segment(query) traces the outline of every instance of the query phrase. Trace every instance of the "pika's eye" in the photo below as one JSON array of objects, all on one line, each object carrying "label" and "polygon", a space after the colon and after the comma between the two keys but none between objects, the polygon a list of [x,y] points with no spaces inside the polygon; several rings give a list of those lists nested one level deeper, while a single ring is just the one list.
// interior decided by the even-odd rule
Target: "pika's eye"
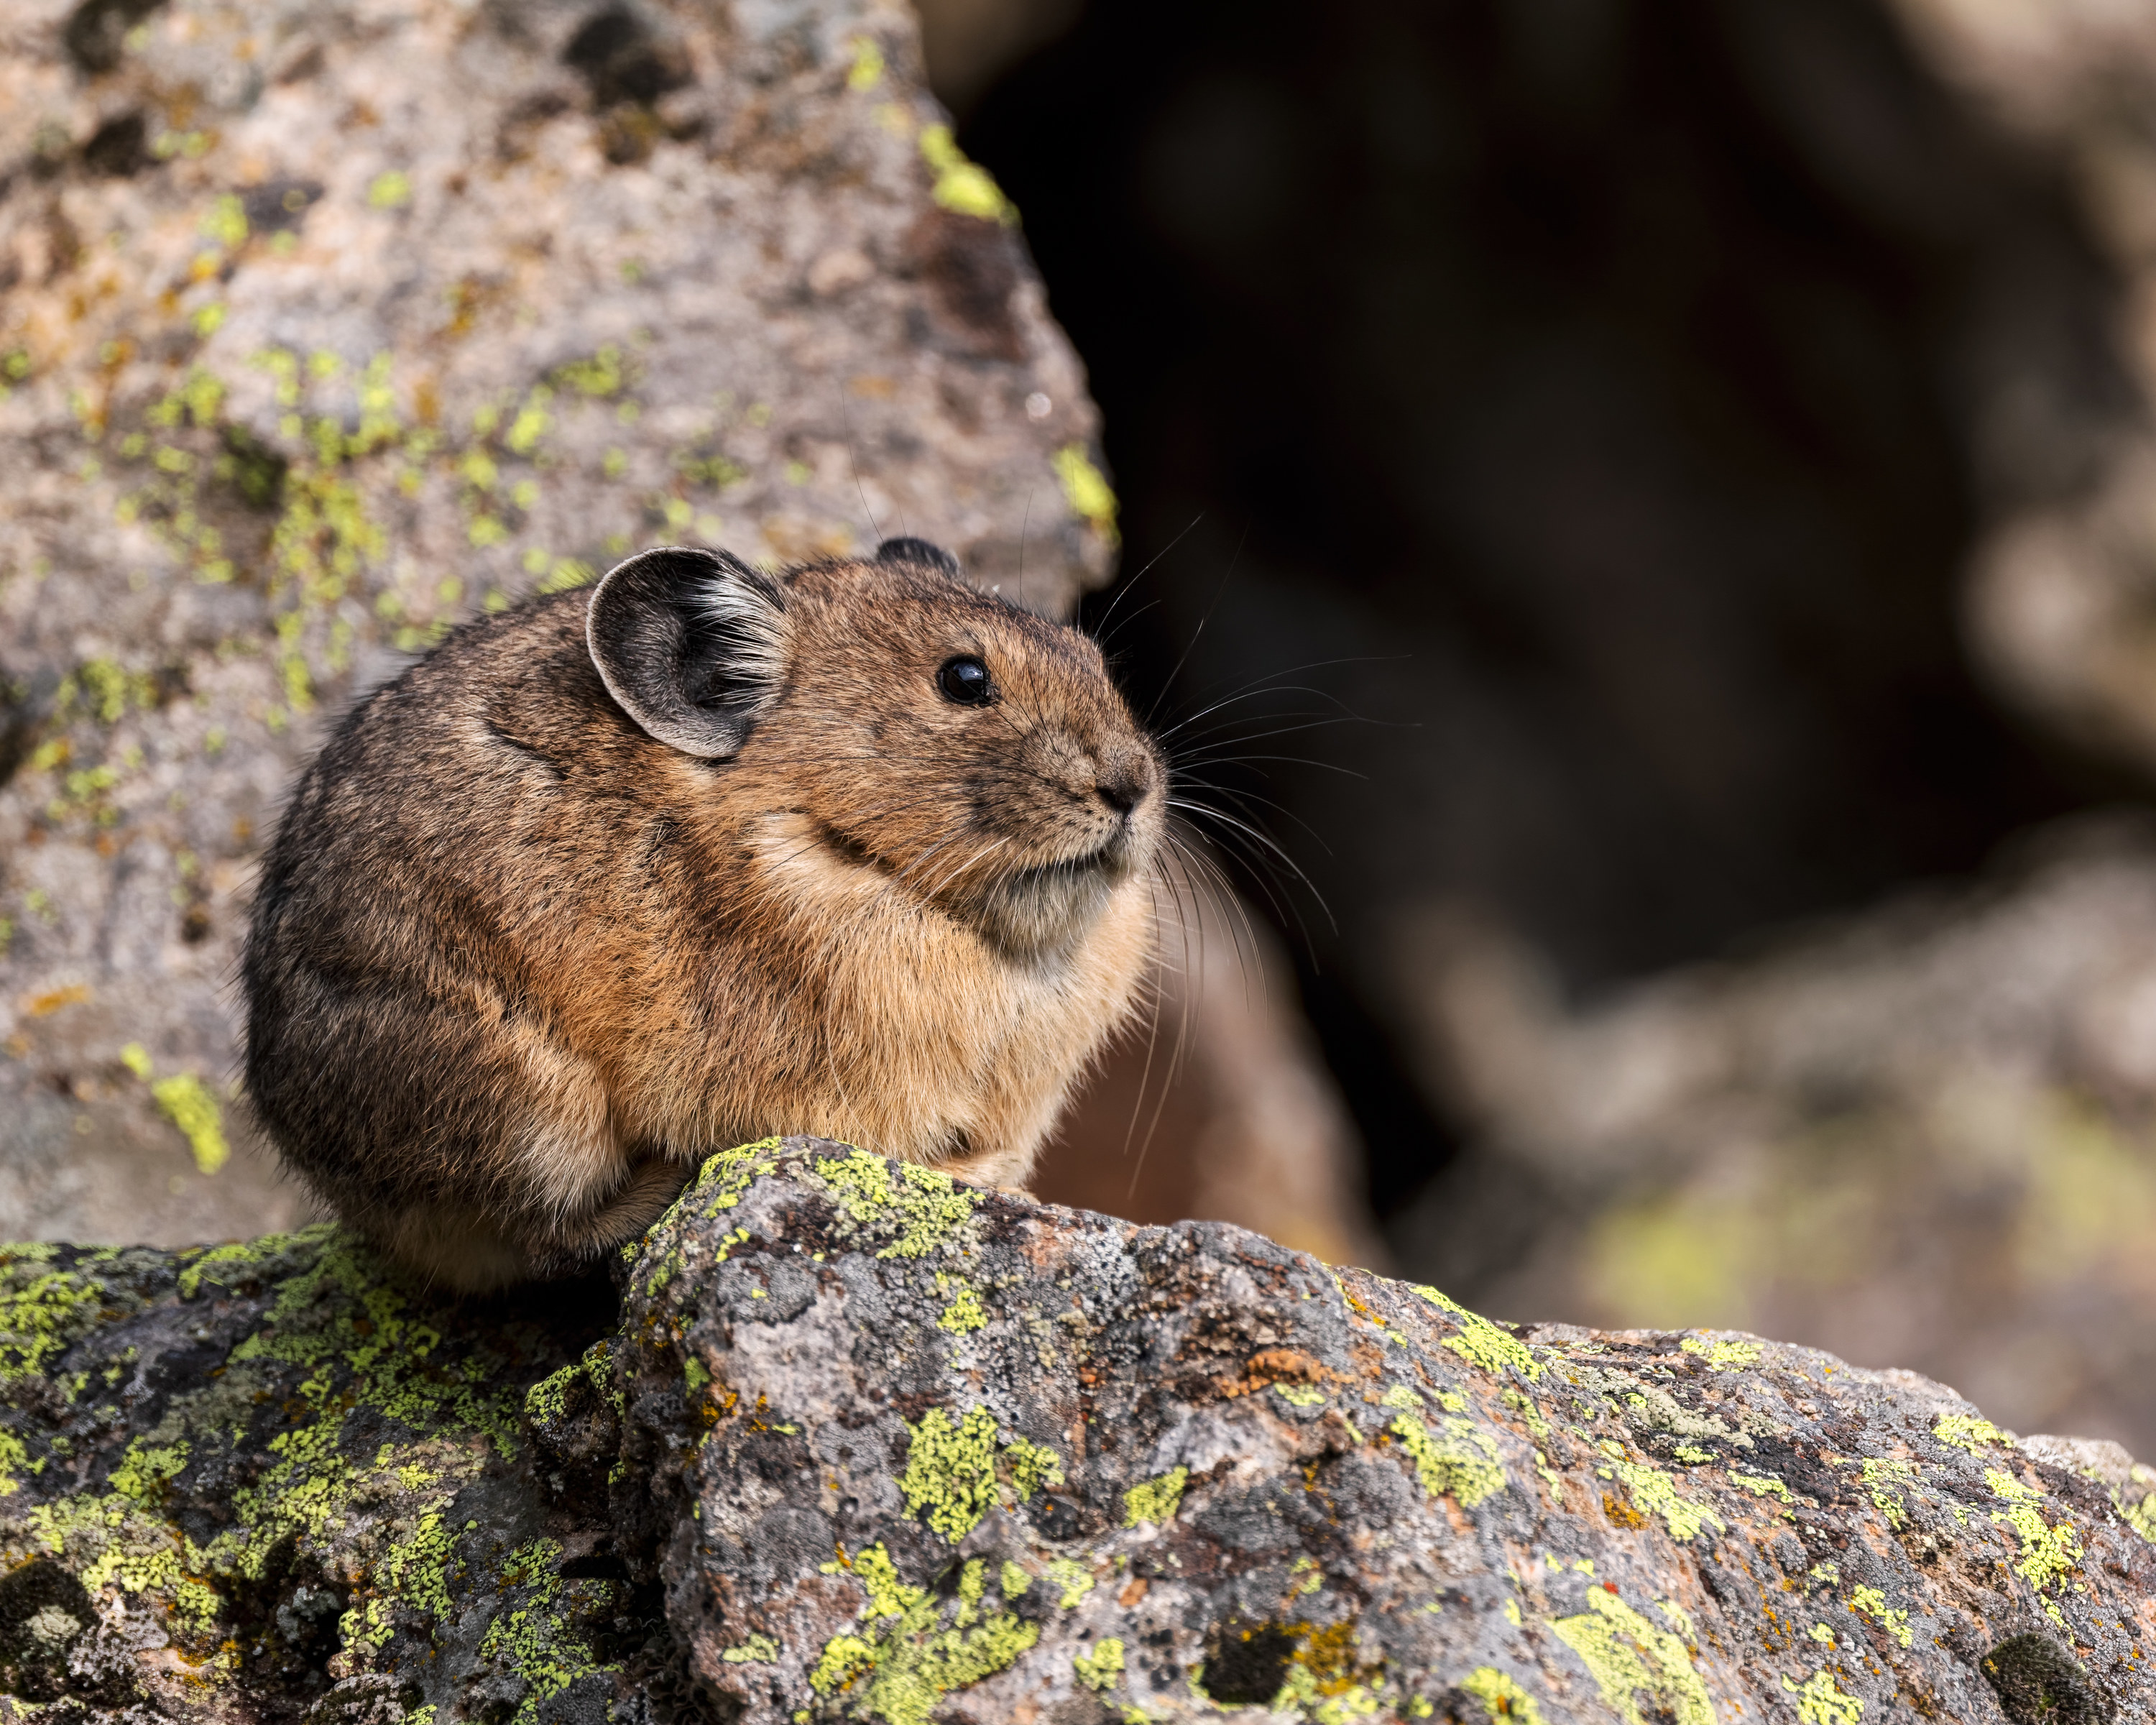
[{"label": "pika's eye", "polygon": [[962,706],[985,706],[993,699],[996,691],[988,668],[979,658],[968,655],[952,658],[942,665],[937,674],[937,685],[945,698]]}]

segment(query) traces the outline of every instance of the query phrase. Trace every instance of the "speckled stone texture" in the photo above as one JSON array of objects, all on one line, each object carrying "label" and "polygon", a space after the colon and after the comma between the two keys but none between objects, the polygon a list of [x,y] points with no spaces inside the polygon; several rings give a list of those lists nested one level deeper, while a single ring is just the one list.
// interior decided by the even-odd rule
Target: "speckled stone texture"
[{"label": "speckled stone texture", "polygon": [[[902,531],[946,543],[978,582],[1058,611],[1111,567],[1114,502],[1094,461],[1096,415],[1000,192],[957,152],[921,79],[914,17],[896,0],[13,0],[0,8],[0,1225],[13,1235],[180,1242],[288,1224],[303,1215],[226,1096],[237,1027],[225,996],[258,850],[295,771],[354,691],[389,674],[450,624],[657,542],[706,542],[774,562],[859,548]],[[192,1107],[168,1106],[151,1086],[179,1081]]]},{"label": "speckled stone texture", "polygon": [[835,1145],[788,1139],[718,1158],[624,1266],[619,1328],[589,1286],[457,1308],[398,1285],[335,1230],[192,1255],[17,1247],[0,1265],[0,1454],[13,1487],[0,1502],[0,1688],[69,1718],[698,1720],[1071,1725],[1110,1720],[1578,1722],[2147,1721],[2156,1717],[2156,1475],[2108,1445],[2010,1437],[1942,1386],[1739,1336],[1511,1329],[1468,1313],[1433,1291],[1342,1271],[1220,1224],[1148,1229],[1030,1204]]}]

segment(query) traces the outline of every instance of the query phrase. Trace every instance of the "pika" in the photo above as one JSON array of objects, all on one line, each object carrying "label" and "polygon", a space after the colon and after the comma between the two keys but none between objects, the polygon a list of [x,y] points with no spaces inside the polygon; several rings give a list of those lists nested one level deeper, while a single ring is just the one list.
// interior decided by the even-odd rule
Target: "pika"
[{"label": "pika", "polygon": [[619,565],[599,583],[470,623],[355,706],[298,783],[265,859],[242,965],[247,1090],[285,1164],[349,1222],[420,1273],[466,1291],[567,1273],[650,1225],[706,1155],[773,1133],[813,1132],[991,1184],[1021,1189],[1075,1080],[1142,995],[1155,946],[1151,874],[1165,828],[1166,769],[1087,636],[966,585],[949,554],[920,540],[889,540],[870,559],[820,562],[771,577],[712,551],[653,549]]}]

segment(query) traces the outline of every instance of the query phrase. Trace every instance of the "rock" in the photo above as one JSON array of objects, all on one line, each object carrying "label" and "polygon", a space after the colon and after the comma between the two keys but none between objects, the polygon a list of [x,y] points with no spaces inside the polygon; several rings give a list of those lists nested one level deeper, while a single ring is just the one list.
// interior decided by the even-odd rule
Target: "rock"
[{"label": "rock", "polygon": [[1114,500],[1096,465],[1096,415],[1001,193],[957,151],[921,80],[915,19],[900,0],[608,0],[225,6],[206,0],[24,0],[0,16],[0,444],[8,531],[0,548],[0,1209],[10,1231],[177,1243],[301,1218],[227,1091],[237,1029],[225,997],[254,860],[286,784],[343,704],[457,621],[534,589],[580,581],[637,546],[697,539],[774,562],[861,547],[903,529],[950,545],[976,579],[1057,612],[1111,567]]},{"label": "rock", "polygon": [[1406,1266],[1448,1265],[1459,1296],[1487,1309],[1599,1324],[1707,1322],[1794,1337],[1878,1366],[1898,1361],[1958,1386],[2018,1429],[2095,1430],[2142,1450],[2156,1426],[2156,1343],[2146,1241],[2156,1206],[2156,832],[2143,819],[2107,819],[2049,832],[1974,886],[1939,888],[1799,932],[1719,964],[1691,966],[1593,1003],[1570,1005],[1519,952],[1456,927],[1428,923],[1400,948],[1425,988],[1408,1009],[1471,1135],[1472,1149],[1399,1224],[1395,1241]]},{"label": "rock", "polygon": [[[2156,143],[2121,118],[2156,93],[2156,3],[1988,6],[1969,0],[1892,0],[1919,52],[1975,109],[2070,192],[2076,213],[2114,275],[2112,342],[2133,408],[2097,438],[2077,439],[2056,414],[2039,410],[2025,375],[1979,416],[1974,429],[1989,470],[1979,473],[1986,529],[1969,563],[1964,606],[1975,661],[1999,695],[2053,737],[2127,770],[2144,787],[2156,768],[2156,700],[2150,696],[2150,550],[2141,523],[2156,452],[2147,424],[2156,388],[2156,329],[2150,288],[2156,281]],[[2035,454],[2035,444],[2067,445],[2085,443],[2076,480],[2051,496],[2028,496],[2025,477],[2056,456]]]},{"label": "rock", "polygon": [[602,1287],[456,1306],[397,1282],[353,1238],[328,1228],[205,1252],[13,1247],[0,1263],[1,1503],[0,1715],[61,1702],[67,1718],[886,1721],[1304,1720],[1855,1721],[1915,1712],[1959,1722],[2156,1718],[2146,1645],[2156,1629],[2156,1497],[2129,1461],[2050,1439],[2019,1445],[1941,1385],[1742,1336],[1516,1329],[1478,1317],[1434,1291],[1342,1271],[1219,1224],[1148,1229],[1034,1204],[838,1146],[796,1138],[718,1157],[624,1266],[618,1324]]}]

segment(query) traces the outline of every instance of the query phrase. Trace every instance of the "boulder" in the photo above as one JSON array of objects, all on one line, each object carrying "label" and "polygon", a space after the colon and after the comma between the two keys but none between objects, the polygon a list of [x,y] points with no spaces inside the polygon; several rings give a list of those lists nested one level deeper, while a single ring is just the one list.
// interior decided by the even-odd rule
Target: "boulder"
[{"label": "boulder", "polygon": [[1458,1296],[1486,1309],[1606,1325],[1719,1324],[1795,1337],[1876,1366],[1899,1363],[1958,1385],[2001,1422],[2025,1430],[2096,1431],[2146,1452],[2156,1424],[2156,1337],[2148,1243],[2156,1208],[2156,825],[2136,816],[2095,819],[2035,834],[1976,884],[1944,883],[1588,1001],[1568,1000],[1530,954],[1470,927],[1431,922],[1402,940],[1403,968],[1419,973],[1416,1048],[1446,1079],[1473,1147],[1394,1224],[1404,1265],[1445,1265]]},{"label": "boulder", "polygon": [[1223,1224],[1148,1228],[1032,1204],[833,1143],[788,1138],[720,1156],[603,1283],[459,1305],[407,1284],[336,1228],[179,1253],[31,1245],[0,1255],[1,1717],[87,1719],[958,1722],[1507,1720],[2014,1722],[2156,1719],[2156,1476],[2110,1446],[2012,1437],[1941,1385],[1738,1335],[1523,1329],[1481,1318],[1435,1291],[1340,1270]]}]

